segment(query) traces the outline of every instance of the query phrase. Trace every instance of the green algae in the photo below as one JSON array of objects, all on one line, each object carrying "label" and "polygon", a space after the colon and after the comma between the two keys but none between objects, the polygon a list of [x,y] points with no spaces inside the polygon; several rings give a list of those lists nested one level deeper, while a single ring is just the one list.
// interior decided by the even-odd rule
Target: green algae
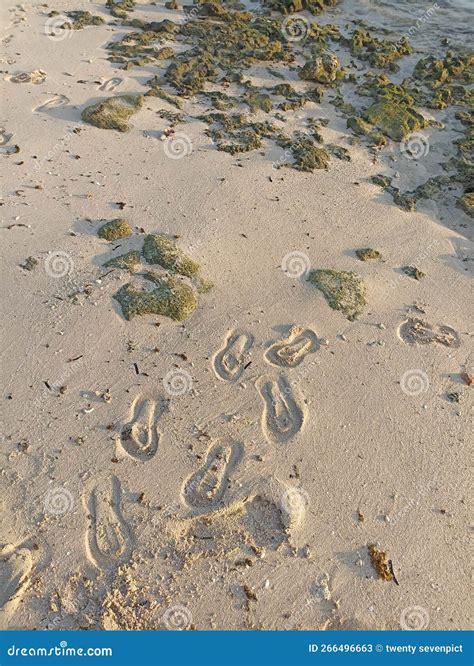
[{"label": "green algae", "polygon": [[97,233],[99,237],[109,241],[114,241],[132,235],[133,231],[128,221],[124,219],[117,218],[106,223],[100,227]]},{"label": "green algae", "polygon": [[356,255],[361,261],[365,262],[371,260],[380,259],[381,255],[380,252],[372,248],[364,248],[356,250]]},{"label": "green algae", "polygon": [[140,262],[140,251],[130,251],[130,252],[120,255],[109,260],[104,264],[104,267],[116,268],[118,269],[127,270],[132,273],[133,273]]},{"label": "green algae", "polygon": [[82,111],[81,118],[86,122],[102,129],[114,129],[123,132],[128,132],[131,128],[127,121],[143,106],[143,96],[124,95],[109,98],[87,107]]},{"label": "green algae", "polygon": [[133,11],[136,4],[136,0],[106,0],[106,6],[110,11],[111,15],[117,18],[126,19],[128,15],[127,13]]},{"label": "green algae", "polygon": [[380,68],[388,68],[393,71],[398,69],[395,61],[406,55],[411,54],[413,50],[407,39],[403,38],[396,42],[385,40],[381,40],[371,35],[369,31],[358,29],[352,33],[349,43],[351,54],[362,60],[367,60],[372,66]]},{"label": "green algae", "polygon": [[298,75],[300,79],[307,81],[312,81],[324,84],[334,83],[342,74],[337,56],[332,53],[323,53],[320,57],[314,58],[305,63],[305,65],[298,70]]},{"label": "green algae", "polygon": [[195,310],[198,304],[198,299],[194,289],[190,286],[182,282],[179,278],[172,276],[163,276],[153,273],[147,273],[143,276],[154,285],[154,289],[148,292],[139,290],[130,283],[122,286],[114,295],[114,299],[120,303],[124,317],[128,320],[140,315],[151,314],[166,316],[176,321],[182,321],[188,318]]},{"label": "green algae", "polygon": [[417,268],[413,266],[404,266],[401,270],[407,275],[412,278],[419,281],[420,280],[426,276],[426,274]]},{"label": "green algae", "polygon": [[314,286],[321,291],[329,305],[333,309],[341,311],[350,321],[357,319],[362,313],[363,309],[366,304],[366,288],[361,278],[352,272],[338,271],[327,269],[319,269],[317,270],[311,270],[308,277],[308,281]]},{"label": "green algae", "polygon": [[371,182],[383,188],[388,188],[391,184],[392,180],[393,179],[388,176],[382,174],[379,174],[375,175],[370,178]]},{"label": "green algae", "polygon": [[374,129],[374,127],[362,119],[357,117],[350,117],[347,121],[347,127],[353,131],[357,136],[365,136],[368,140],[370,144],[378,148],[386,146],[387,140],[384,135]]},{"label": "green algae", "polygon": [[351,157],[349,151],[345,147],[334,144],[329,144],[326,146],[329,153],[336,158],[343,161],[351,161]]},{"label": "green algae", "polygon": [[181,110],[183,107],[183,102],[180,98],[165,91],[162,87],[161,82],[162,82],[160,77],[155,76],[146,83],[151,87],[144,95],[147,96],[157,97]]},{"label": "green algae", "polygon": [[330,161],[330,156],[328,152],[316,145],[314,138],[302,132],[295,132],[294,137],[277,140],[278,145],[291,151],[295,163],[289,165],[299,171],[311,172],[317,169],[327,169]]},{"label": "green algae", "polygon": [[474,217],[474,192],[465,192],[457,201],[457,206],[463,210],[469,217]]},{"label": "green algae", "polygon": [[363,114],[364,119],[377,128],[387,136],[396,141],[401,141],[417,130],[426,127],[427,123],[422,115],[413,108],[407,105],[399,104],[387,99],[383,99],[371,105]]},{"label": "green algae", "polygon": [[[94,15],[87,11],[82,11],[78,10],[76,11],[68,11],[63,14],[68,20],[60,27],[64,29],[80,30],[90,26],[97,26],[104,23],[104,19],[98,15]],[[48,15],[52,17],[60,13],[53,11]]]},{"label": "green algae", "polygon": [[260,93],[257,91],[253,91],[248,93],[244,96],[244,101],[249,107],[251,113],[255,113],[260,110],[265,112],[270,113],[272,109],[272,101],[269,95]]},{"label": "green algae", "polygon": [[276,11],[278,11],[284,14],[290,14],[304,10],[307,10],[314,14],[318,14],[329,8],[334,7],[338,4],[339,0],[264,0],[264,6]]},{"label": "green algae", "polygon": [[184,276],[191,277],[199,271],[200,265],[192,259],[181,250],[177,245],[175,241],[162,235],[149,234],[145,237],[143,245],[142,254],[148,263],[158,265],[167,270],[169,270]]},{"label": "green algae", "polygon": [[253,150],[261,147],[263,143],[263,138],[273,138],[278,134],[276,129],[273,124],[267,121],[261,122],[251,122],[245,114],[238,113],[230,114],[212,112],[199,118],[210,126],[207,132],[215,144],[218,150],[227,152],[233,155]]},{"label": "green algae", "polygon": [[185,123],[185,117],[183,114],[171,111],[164,109],[158,109],[157,114],[160,118],[168,120],[172,126],[179,124]]}]

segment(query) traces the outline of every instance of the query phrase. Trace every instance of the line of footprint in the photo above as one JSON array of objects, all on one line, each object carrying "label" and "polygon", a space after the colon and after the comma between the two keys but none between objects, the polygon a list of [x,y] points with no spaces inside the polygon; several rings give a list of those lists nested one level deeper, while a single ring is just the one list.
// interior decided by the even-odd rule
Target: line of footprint
[{"label": "line of footprint", "polygon": [[[265,376],[258,379],[256,387],[264,403],[262,415],[262,429],[269,442],[286,443],[302,430],[306,420],[305,408],[285,375],[281,375],[276,379]],[[229,331],[223,346],[213,358],[213,365],[216,376],[223,381],[236,382],[240,380],[246,368],[250,363],[250,354],[255,340],[251,334],[241,331]],[[308,354],[316,351],[320,347],[316,334],[309,329],[293,326],[287,337],[270,345],[264,354],[265,361],[270,365],[283,369],[292,369],[300,365]]]},{"label": "line of footprint", "polygon": [[[85,549],[89,561],[102,572],[110,572],[130,560],[133,549],[133,537],[131,529],[122,513],[123,493],[120,480],[114,476],[104,485],[94,486],[85,497],[85,506],[90,523],[85,536]],[[230,476],[243,457],[244,449],[240,442],[216,442],[209,447],[202,465],[185,480],[181,493],[184,504],[194,511],[195,518],[214,511],[222,502]],[[289,441],[302,429],[305,421],[305,410],[297,398],[287,377],[282,375],[275,379],[264,376],[257,380],[256,387],[263,401],[262,428],[269,441],[280,443]],[[167,406],[138,396],[132,403],[130,418],[122,427],[118,443],[127,455],[141,462],[147,461],[156,454],[161,437],[156,424]],[[0,628],[6,625],[27,585],[33,565],[31,550],[18,546],[9,545],[0,550]],[[239,381],[249,364],[254,339],[251,334],[240,331],[229,331],[222,348],[213,357],[213,367],[217,377],[223,381],[231,383]],[[299,366],[306,356],[319,348],[317,337],[312,330],[293,327],[286,338],[270,345],[264,353],[265,362],[275,367],[290,369]],[[460,346],[459,333],[446,326],[433,327],[420,320],[409,319],[400,326],[399,335],[404,342],[411,344],[426,344],[435,342],[450,347]]]}]

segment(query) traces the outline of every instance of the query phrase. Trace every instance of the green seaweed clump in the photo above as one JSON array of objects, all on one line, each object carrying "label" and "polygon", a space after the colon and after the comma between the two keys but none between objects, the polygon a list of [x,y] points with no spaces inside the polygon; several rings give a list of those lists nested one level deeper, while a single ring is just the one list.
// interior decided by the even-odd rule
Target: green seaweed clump
[{"label": "green seaweed clump", "polygon": [[249,107],[251,113],[255,113],[260,110],[261,110],[267,113],[270,113],[272,109],[272,102],[270,97],[268,94],[264,94],[257,92],[251,91],[245,95],[244,99],[246,103]]},{"label": "green seaweed clump", "polygon": [[365,136],[371,144],[378,148],[382,148],[386,145],[387,141],[384,135],[374,129],[374,127],[362,119],[354,116],[348,118],[347,123],[347,127],[353,131],[357,136]]},{"label": "green seaweed clump", "polygon": [[412,278],[416,280],[420,280],[426,276],[426,274],[417,268],[413,266],[404,266],[401,270],[407,275]]},{"label": "green seaweed clump", "polygon": [[405,55],[412,53],[414,51],[405,37],[396,42],[378,39],[372,36],[369,31],[357,29],[351,34],[350,45],[351,54],[363,60],[367,60],[372,66],[380,68],[388,68],[393,71],[397,69],[395,61]]},{"label": "green seaweed clump", "polygon": [[387,136],[396,141],[401,141],[407,137],[412,133],[426,126],[427,122],[424,117],[413,108],[406,104],[398,103],[388,98],[382,98],[370,106],[363,114],[364,119],[384,133]]},{"label": "green seaweed clump", "polygon": [[299,69],[298,74],[299,78],[306,81],[313,81],[324,84],[333,83],[336,79],[341,78],[342,71],[341,73],[339,62],[336,55],[332,53],[326,53],[318,57],[307,61],[303,67]]},{"label": "green seaweed clump", "polygon": [[355,320],[361,314],[366,303],[366,288],[361,278],[352,272],[338,271],[327,269],[320,269],[316,270],[311,270],[308,277],[308,281],[314,286],[322,292],[331,309],[339,310],[351,321]]},{"label": "green seaweed clump", "polygon": [[296,13],[305,9],[314,14],[318,14],[322,12],[327,8],[336,6],[339,0],[264,0],[264,6],[276,11],[279,11],[284,14]]},{"label": "green seaweed clump", "polygon": [[268,121],[252,123],[245,114],[237,113],[233,114],[215,113],[211,113],[198,118],[211,126],[206,132],[212,139],[218,150],[230,153],[232,155],[250,151],[262,147],[263,138],[274,138],[276,131],[275,127]]},{"label": "green seaweed clump", "polygon": [[138,315],[153,314],[165,316],[177,321],[183,321],[193,313],[198,304],[198,299],[194,289],[190,286],[182,282],[179,278],[172,276],[163,276],[152,273],[147,273],[143,276],[155,285],[154,289],[148,292],[138,290],[130,283],[123,285],[113,297],[120,303],[124,317],[129,321]]},{"label": "green seaweed clump", "polygon": [[[104,19],[100,16],[94,15],[87,11],[82,11],[78,10],[76,11],[71,11],[65,12],[65,15],[69,20],[64,23],[61,27],[64,29],[80,30],[88,26],[96,26],[104,23]],[[53,11],[50,16],[54,15]]]},{"label": "green seaweed clump", "polygon": [[457,201],[457,206],[461,208],[469,217],[474,217],[474,192],[465,192]]},{"label": "green seaweed clump", "polygon": [[371,260],[379,259],[381,256],[380,252],[372,248],[364,248],[356,250],[356,256],[363,262]]},{"label": "green seaweed clump", "polygon": [[437,109],[444,109],[453,104],[464,104],[472,106],[473,100],[472,91],[463,87],[474,83],[474,57],[472,53],[455,53],[449,50],[443,60],[430,56],[420,59],[415,67],[413,75],[415,79],[423,82],[435,94],[426,101],[427,106]]},{"label": "green seaweed clump", "polygon": [[132,128],[128,123],[129,118],[141,108],[143,104],[143,96],[125,95],[123,96],[113,97],[109,98],[87,107],[82,111],[81,118],[86,122],[102,129],[115,129],[121,132],[127,132]]},{"label": "green seaweed clump", "polygon": [[330,156],[327,151],[317,146],[314,139],[310,136],[302,132],[295,132],[292,138],[281,139],[277,141],[278,145],[291,150],[294,159],[294,163],[289,165],[297,170],[307,172],[312,172],[316,169],[327,169],[330,161]]},{"label": "green seaweed clump", "polygon": [[99,237],[109,241],[114,241],[125,237],[132,236],[133,231],[128,221],[129,220],[117,218],[106,223],[100,227],[97,233]]},{"label": "green seaweed clump", "polygon": [[192,277],[199,271],[200,265],[184,253],[173,240],[161,235],[150,234],[145,237],[142,252],[144,257],[148,263],[158,265],[167,270],[172,271],[184,276]]},{"label": "green seaweed clump", "polygon": [[117,18],[126,19],[127,17],[127,12],[132,12],[136,4],[136,0],[106,0],[106,7],[110,9],[111,15]]},{"label": "green seaweed clump", "polygon": [[104,264],[104,267],[119,268],[117,269],[127,270],[131,273],[133,273],[140,262],[140,251],[131,251],[124,254],[113,258],[108,261]]}]

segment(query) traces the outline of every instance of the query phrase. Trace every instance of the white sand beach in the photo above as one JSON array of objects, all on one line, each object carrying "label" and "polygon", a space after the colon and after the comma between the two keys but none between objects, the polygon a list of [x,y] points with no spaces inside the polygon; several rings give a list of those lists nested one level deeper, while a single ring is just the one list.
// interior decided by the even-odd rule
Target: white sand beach
[{"label": "white sand beach", "polygon": [[[274,62],[255,61],[238,76],[204,81],[204,89],[233,99],[179,91],[163,76],[171,61],[157,61],[157,49],[171,47],[177,57],[195,44],[182,26],[222,20],[216,8],[188,14],[158,2],[138,2],[124,17],[112,15],[104,2],[52,0],[45,3],[2,4],[1,149],[2,349],[0,620],[2,629],[451,629],[469,629],[469,445],[472,441],[472,218],[458,200],[470,191],[457,165],[452,173],[440,165],[459,156],[456,142],[470,131],[454,114],[468,110],[463,100],[439,109],[412,103],[428,123],[400,141],[385,135],[383,147],[352,131],[338,95],[360,115],[374,102],[356,86],[376,87],[369,70],[401,84],[422,57],[447,53],[429,18],[409,38],[415,47],[390,71],[354,55],[343,38],[328,45],[341,66],[333,81],[318,83],[320,102],[303,98],[314,84],[298,77],[317,41],[286,39]],[[141,96],[126,132],[95,126],[80,116],[86,108],[110,98],[144,95],[157,75],[160,95]],[[142,62],[129,67],[112,59],[109,45],[167,19],[182,30],[159,35]],[[311,23],[334,24],[346,36],[357,27],[357,3],[346,0],[320,14],[295,13],[312,40]],[[329,164],[311,171],[294,169],[296,132],[313,132],[310,153]],[[451,179],[408,211],[396,203],[396,197],[447,173]],[[403,29],[366,12],[362,17],[385,40],[399,41]],[[86,11],[104,20],[77,30],[67,12]],[[131,230],[104,238],[104,223],[126,219]],[[268,89],[290,83],[296,91],[283,98]],[[131,266],[103,265],[124,253]],[[233,128],[225,127],[231,113],[246,114]],[[241,98],[253,94],[260,108],[249,108]],[[245,146],[254,131],[260,137],[252,151]],[[147,243],[162,259],[142,255]],[[240,4],[224,3],[229,12],[240,12]],[[391,177],[382,187],[372,177]],[[246,4],[257,17],[260,4]],[[295,55],[277,60],[288,47]]]}]

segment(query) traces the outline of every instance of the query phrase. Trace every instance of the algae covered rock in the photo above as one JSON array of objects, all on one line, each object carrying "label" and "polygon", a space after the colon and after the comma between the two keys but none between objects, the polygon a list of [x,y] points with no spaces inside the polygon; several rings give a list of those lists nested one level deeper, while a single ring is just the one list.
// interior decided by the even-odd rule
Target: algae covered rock
[{"label": "algae covered rock", "polygon": [[132,235],[133,231],[128,221],[124,219],[117,218],[106,223],[100,227],[97,233],[99,237],[109,241],[112,241]]},{"label": "algae covered rock", "polygon": [[75,11],[67,11],[65,14],[69,20],[65,22],[62,28],[69,29],[80,30],[88,26],[96,26],[104,23],[104,19],[98,15],[94,15],[87,11],[82,11],[79,10]]},{"label": "algae covered rock", "polygon": [[144,257],[148,263],[158,265],[167,270],[175,272],[184,276],[191,277],[199,271],[199,264],[188,256],[177,246],[176,242],[162,235],[149,234],[145,238],[142,252]]},{"label": "algae covered rock", "polygon": [[474,192],[467,192],[458,199],[457,204],[465,213],[471,217],[474,217]]},{"label": "algae covered rock", "polygon": [[104,264],[104,267],[116,268],[133,272],[140,262],[140,255],[139,251],[131,251],[124,254],[113,258],[108,261]]},{"label": "algae covered rock", "polygon": [[419,281],[420,280],[426,276],[426,274],[414,266],[407,266],[409,265],[402,267],[402,271],[407,275],[412,278]]},{"label": "algae covered rock", "polygon": [[125,284],[114,294],[114,299],[120,303],[124,317],[129,321],[138,315],[153,314],[165,316],[177,321],[183,321],[193,313],[198,304],[198,298],[194,289],[175,276],[164,276],[149,272],[143,276],[155,285],[152,291],[141,291],[130,283]]},{"label": "algae covered rock", "polygon": [[361,261],[365,262],[371,260],[379,259],[381,256],[380,252],[372,248],[364,248],[356,250],[356,255]]},{"label": "algae covered rock", "polygon": [[338,78],[340,71],[339,62],[335,54],[323,54],[322,56],[310,60],[297,72],[300,79],[308,81],[313,81],[326,84],[334,82]]},{"label": "algae covered rock", "polygon": [[102,129],[115,129],[121,132],[127,132],[132,128],[127,122],[133,114],[137,112],[143,105],[143,97],[139,95],[125,95],[123,96],[113,97],[109,98],[87,107],[82,111],[81,118],[86,122]]},{"label": "algae covered rock", "polygon": [[413,132],[426,126],[426,122],[423,116],[413,108],[407,105],[394,103],[391,99],[381,99],[370,106],[364,113],[364,119],[379,129],[387,136],[396,141],[401,141]]},{"label": "algae covered rock", "polygon": [[327,269],[320,269],[316,270],[311,270],[308,277],[308,281],[314,286],[322,292],[331,309],[339,310],[351,321],[355,319],[361,314],[366,303],[366,288],[361,278],[352,272],[338,271]]}]

